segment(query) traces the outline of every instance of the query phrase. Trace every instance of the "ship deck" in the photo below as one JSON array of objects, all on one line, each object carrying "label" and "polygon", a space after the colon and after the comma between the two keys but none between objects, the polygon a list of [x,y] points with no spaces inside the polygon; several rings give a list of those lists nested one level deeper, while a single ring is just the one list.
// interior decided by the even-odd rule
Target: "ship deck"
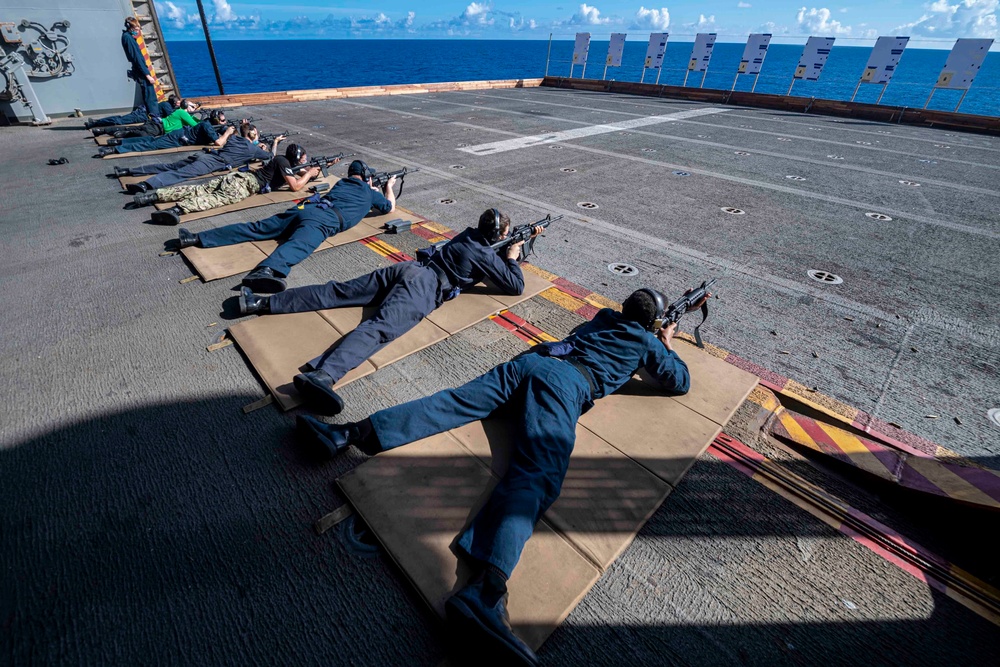
[{"label": "ship deck", "polygon": [[[337,530],[317,536],[312,521],[343,503],[333,480],[364,460],[356,451],[320,468],[298,456],[290,417],[272,406],[244,413],[265,391],[236,346],[207,351],[231,321],[235,279],[200,283],[180,256],[160,256],[175,230],[146,224],[148,210],[122,210],[127,199],[105,173],[150,159],[98,160],[78,120],[40,128],[0,128],[4,153],[0,213],[3,402],[0,412],[1,655],[11,664],[438,664],[444,656],[442,628],[385,555]],[[263,131],[289,130],[313,154],[357,152],[378,170],[420,167],[406,182],[400,205],[457,230],[474,223],[482,209],[496,205],[518,223],[562,213],[538,244],[535,266],[619,303],[640,285],[673,293],[718,277],[704,339],[739,356],[766,378],[786,378],[926,443],[995,470],[1000,466],[1000,428],[986,414],[1000,405],[1000,313],[994,296],[1000,246],[1000,139],[940,130],[684,101],[540,87],[356,98],[246,107]],[[986,664],[996,657],[997,626],[707,453],[539,653],[544,664]],[[979,537],[997,531],[997,515],[872,484],[842,466],[792,458],[752,427],[758,406],[747,402],[724,430],[987,582],[997,583],[996,559]],[[346,420],[465,381],[526,348],[524,342],[488,320],[346,387]],[[306,259],[291,275],[292,286],[353,277],[390,261],[356,242]],[[584,320],[564,304],[536,296],[513,311],[558,338]],[[192,231],[271,215],[282,204],[194,221]],[[424,239],[403,233],[385,240],[411,255]],[[806,277],[810,269],[837,274],[844,282],[825,285]],[[637,268],[637,276],[608,270],[616,262]],[[46,166],[46,159],[63,156],[69,165]]]}]

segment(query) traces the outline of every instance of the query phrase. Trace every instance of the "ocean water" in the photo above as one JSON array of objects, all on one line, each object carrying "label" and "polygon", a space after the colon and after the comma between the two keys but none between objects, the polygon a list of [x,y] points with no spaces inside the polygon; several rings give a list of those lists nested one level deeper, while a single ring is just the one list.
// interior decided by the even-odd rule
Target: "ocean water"
[{"label": "ocean water", "polygon": [[[548,40],[453,40],[365,40],[217,41],[214,45],[227,94],[335,87],[541,77],[545,72]],[[882,104],[922,108],[947,58],[948,51],[907,48],[882,100]],[[796,96],[849,100],[870,54],[870,47],[835,46],[818,81],[796,81],[792,93]],[[191,96],[219,94],[205,42],[168,42],[169,53],[182,93]],[[961,107],[961,112],[1000,116],[1000,53],[990,53]],[[755,91],[785,95],[802,50],[800,45],[771,44]],[[704,86],[730,90],[745,44],[717,42]],[[659,83],[679,86],[684,79],[692,43],[669,42]],[[608,68],[607,79],[639,82],[647,43],[626,41],[622,68]],[[549,74],[563,76],[569,75],[573,41],[552,41]],[[609,42],[591,41],[587,78],[601,78]],[[929,109],[953,110],[962,92],[938,90],[933,97]],[[859,91],[857,101],[874,102],[883,86],[864,84]],[[741,75],[736,90],[750,90],[754,78]],[[699,86],[701,74],[691,73],[687,86]],[[657,72],[647,71],[645,82],[654,82]],[[575,66],[574,76],[581,77],[583,67]]]}]

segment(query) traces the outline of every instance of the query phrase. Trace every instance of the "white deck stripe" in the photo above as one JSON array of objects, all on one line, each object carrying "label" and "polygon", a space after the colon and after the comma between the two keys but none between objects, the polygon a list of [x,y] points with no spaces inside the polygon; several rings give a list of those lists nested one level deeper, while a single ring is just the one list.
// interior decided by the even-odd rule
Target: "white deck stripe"
[{"label": "white deck stripe", "polygon": [[522,137],[457,149],[475,155],[488,155],[530,147],[641,127],[730,111],[724,108],[702,108],[655,116],[638,118],[609,124],[596,125],[537,135]]}]

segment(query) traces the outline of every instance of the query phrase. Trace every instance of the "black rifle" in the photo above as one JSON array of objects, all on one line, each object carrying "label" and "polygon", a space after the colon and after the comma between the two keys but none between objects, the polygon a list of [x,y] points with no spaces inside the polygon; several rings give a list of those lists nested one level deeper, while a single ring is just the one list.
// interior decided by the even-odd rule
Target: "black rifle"
[{"label": "black rifle", "polygon": [[405,167],[399,170],[391,172],[376,172],[371,178],[373,187],[381,188],[393,177],[398,177],[400,186],[399,191],[396,196],[401,196],[406,175],[410,173],[421,171],[419,168],[407,168]]},{"label": "black rifle", "polygon": [[277,132],[275,133],[271,133],[261,134],[258,139],[259,142],[265,144],[271,144],[277,137],[282,136],[286,138],[299,135],[301,133],[295,132]]},{"label": "black rifle", "polygon": [[306,162],[292,167],[293,171],[299,172],[316,167],[320,169],[323,176],[325,177],[329,176],[328,167],[332,165],[336,162],[345,158],[353,156],[357,154],[349,154],[341,153],[334,156],[320,156],[312,158]]},{"label": "black rifle", "polygon": [[491,245],[491,247],[501,253],[505,251],[507,247],[514,243],[523,242],[518,259],[518,263],[525,261],[533,252],[535,237],[533,236],[535,229],[545,229],[551,222],[558,221],[564,217],[561,215],[554,218],[549,214],[546,218],[533,223],[526,224],[515,227],[507,237]]},{"label": "black rifle", "polygon": [[[658,317],[654,324],[656,328],[664,328],[679,321],[689,309],[695,306],[707,296],[709,288],[717,281],[713,278],[709,281],[704,281],[698,288],[692,289],[668,306],[664,312]],[[701,307],[703,320],[693,329],[697,347],[704,348],[700,333],[700,328],[708,316],[707,300]]]},{"label": "black rifle", "polygon": [[243,118],[231,120],[226,121],[225,125],[235,127],[238,131],[240,124],[241,126],[244,122],[249,123],[257,122],[255,121],[259,120],[253,117],[249,117],[247,118]]}]

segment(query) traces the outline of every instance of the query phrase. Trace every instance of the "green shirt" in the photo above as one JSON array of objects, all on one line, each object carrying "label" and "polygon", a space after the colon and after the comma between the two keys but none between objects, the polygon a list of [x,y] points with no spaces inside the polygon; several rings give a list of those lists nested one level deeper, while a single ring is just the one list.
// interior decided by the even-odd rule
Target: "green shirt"
[{"label": "green shirt", "polygon": [[185,109],[178,109],[168,116],[162,119],[163,126],[165,134],[180,129],[184,126],[194,126],[198,123]]}]

